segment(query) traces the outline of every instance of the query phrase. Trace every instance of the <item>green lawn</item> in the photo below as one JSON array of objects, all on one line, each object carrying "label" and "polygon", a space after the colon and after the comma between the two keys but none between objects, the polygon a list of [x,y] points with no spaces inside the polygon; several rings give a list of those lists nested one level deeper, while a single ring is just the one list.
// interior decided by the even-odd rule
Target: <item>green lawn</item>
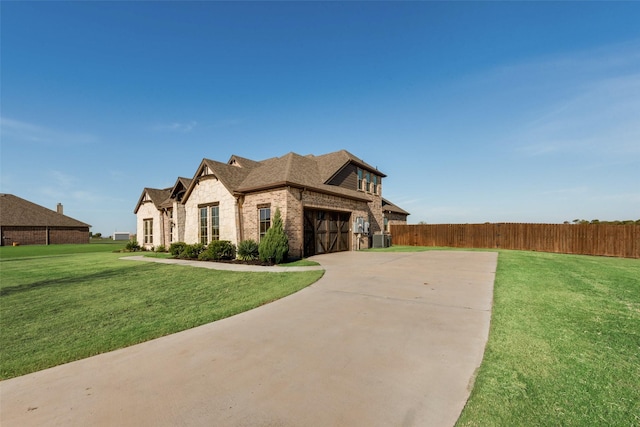
[{"label": "green lawn", "polygon": [[247,273],[148,263],[141,263],[120,260],[122,253],[112,253],[117,244],[91,244],[85,245],[0,247],[0,378],[5,379],[134,344],[207,323],[251,309],[295,292],[318,280],[323,275],[322,271],[283,273]]},{"label": "green lawn", "polygon": [[458,422],[457,426],[510,426],[519,425],[542,426],[640,426],[640,260],[513,251],[500,251],[494,294],[494,304],[490,334],[482,365],[469,401]]},{"label": "green lawn", "polygon": [[49,257],[53,256],[84,253],[107,252],[112,252],[124,249],[127,242],[106,240],[104,241],[93,242],[89,244],[78,244],[44,245],[8,246],[0,246],[0,260],[6,260],[16,258],[21,258],[40,257],[44,256]]}]

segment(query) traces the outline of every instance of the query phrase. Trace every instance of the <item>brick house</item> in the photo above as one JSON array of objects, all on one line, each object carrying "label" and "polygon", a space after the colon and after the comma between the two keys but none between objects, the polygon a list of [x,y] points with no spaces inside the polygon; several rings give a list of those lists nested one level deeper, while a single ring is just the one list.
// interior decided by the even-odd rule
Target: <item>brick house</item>
[{"label": "brick house", "polygon": [[25,245],[36,245],[89,243],[90,236],[89,231],[90,225],[64,215],[62,205],[58,203],[56,211],[43,207],[11,194],[0,194],[0,244],[4,246],[16,244]]},{"label": "brick house", "polygon": [[283,156],[257,161],[233,155],[226,164],[203,158],[192,179],[178,178],[173,187],[162,189],[144,188],[134,211],[137,217],[137,234],[139,243],[148,248],[180,241],[206,244],[212,240],[228,240],[235,244],[248,239],[259,241],[270,226],[273,214],[279,208],[289,241],[289,255],[294,258],[330,252],[353,250],[370,247],[373,235],[387,232],[389,223],[406,223],[408,213],[382,197],[382,180],[386,175],[347,151],[343,150],[318,156],[289,153]]}]

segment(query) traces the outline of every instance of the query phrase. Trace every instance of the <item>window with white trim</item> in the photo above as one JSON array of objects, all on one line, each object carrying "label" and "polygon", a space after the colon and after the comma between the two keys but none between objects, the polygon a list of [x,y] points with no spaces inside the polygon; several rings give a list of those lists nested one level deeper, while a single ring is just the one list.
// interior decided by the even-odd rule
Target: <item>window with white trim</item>
[{"label": "window with white trim", "polygon": [[201,244],[206,245],[213,240],[219,240],[220,236],[220,228],[219,207],[218,203],[208,205],[199,205],[199,235]]},{"label": "window with white trim", "polygon": [[143,222],[143,226],[144,244],[153,244],[153,219],[144,219]]}]

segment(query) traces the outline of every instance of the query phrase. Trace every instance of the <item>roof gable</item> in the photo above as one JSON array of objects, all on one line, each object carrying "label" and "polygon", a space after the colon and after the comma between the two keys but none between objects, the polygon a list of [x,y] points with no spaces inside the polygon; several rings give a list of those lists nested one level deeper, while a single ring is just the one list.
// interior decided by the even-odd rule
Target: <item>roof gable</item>
[{"label": "roof gable", "polygon": [[219,180],[230,193],[234,193],[241,183],[253,169],[261,163],[243,159],[242,164],[238,163],[231,164],[229,163],[223,163],[213,160],[205,158],[201,162],[195,174],[188,187],[183,199],[183,204],[187,200],[192,191],[202,178],[209,175]]},{"label": "roof gable", "polygon": [[165,205],[166,200],[170,197],[172,188],[159,189],[149,188],[144,188],[142,193],[134,210],[136,214],[142,204],[148,202],[152,202],[158,211]]},{"label": "roof gable", "polygon": [[188,178],[178,177],[171,191],[170,198],[172,200],[182,201],[181,200],[189,186],[192,180]]},{"label": "roof gable", "polygon": [[90,225],[31,202],[11,194],[3,194],[0,194],[0,225],[5,226],[39,226],[62,227],[90,227]]},{"label": "roof gable", "polygon": [[386,175],[377,169],[346,150],[338,151],[318,156],[309,156],[316,159],[323,182],[328,183],[334,177],[350,164],[354,164],[359,167],[374,173],[382,177],[386,177]]}]

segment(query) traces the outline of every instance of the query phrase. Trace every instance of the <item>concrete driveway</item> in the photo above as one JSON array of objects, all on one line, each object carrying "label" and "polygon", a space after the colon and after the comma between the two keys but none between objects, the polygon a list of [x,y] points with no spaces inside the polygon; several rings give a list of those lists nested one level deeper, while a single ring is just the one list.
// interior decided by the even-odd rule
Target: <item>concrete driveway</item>
[{"label": "concrete driveway", "polygon": [[315,257],[327,270],[322,280],[295,294],[243,314],[138,345],[1,382],[0,387],[0,423],[3,427],[20,426],[433,426],[454,425],[468,397],[474,374],[481,361],[489,328],[497,253],[481,252],[433,251],[413,253],[344,252]]}]

